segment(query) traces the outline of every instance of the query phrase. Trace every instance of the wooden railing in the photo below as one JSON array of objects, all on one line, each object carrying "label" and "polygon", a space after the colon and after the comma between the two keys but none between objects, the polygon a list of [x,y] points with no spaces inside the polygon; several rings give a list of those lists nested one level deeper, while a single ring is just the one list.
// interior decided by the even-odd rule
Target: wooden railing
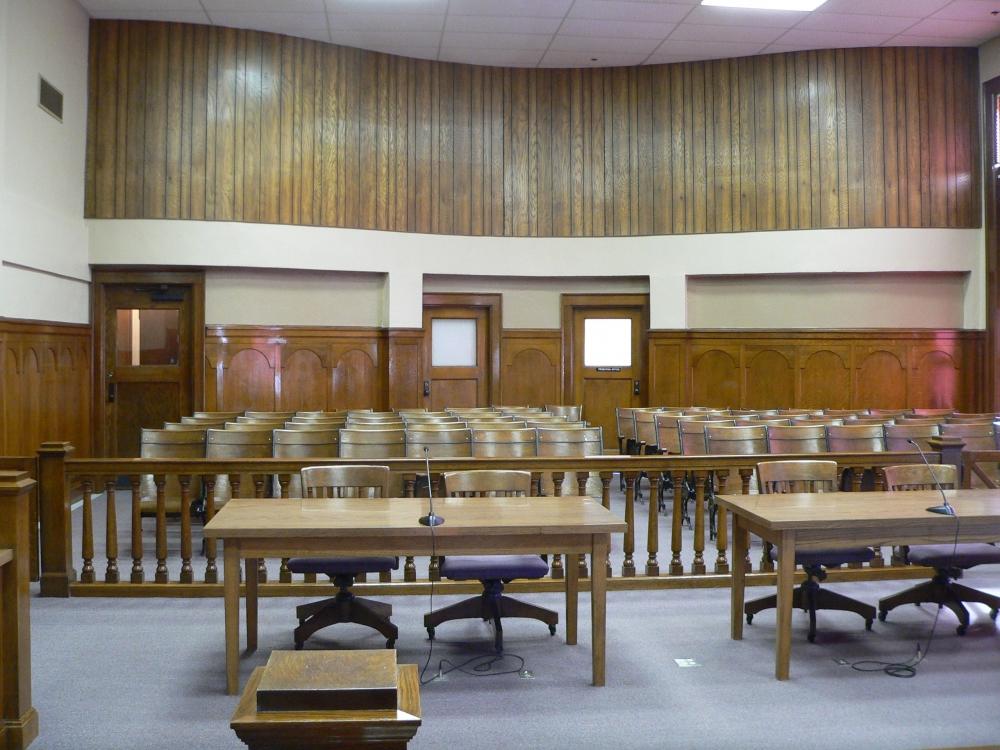
[{"label": "wooden railing", "polygon": [[[70,444],[46,443],[39,452],[42,517],[42,594],[52,596],[83,595],[221,595],[216,544],[209,539],[196,553],[191,514],[183,511],[175,521],[167,516],[167,478],[176,478],[179,489],[179,508],[187,509],[196,497],[203,496],[205,519],[214,515],[216,477],[226,474],[238,494],[241,474],[253,477],[254,496],[265,497],[270,477],[276,477],[280,496],[288,496],[290,477],[316,459],[213,460],[209,459],[72,459]],[[706,550],[706,510],[711,492],[748,493],[756,462],[780,457],[772,455],[724,456],[647,456],[576,458],[432,459],[430,468],[435,477],[446,471],[490,468],[530,470],[537,477],[551,472],[556,494],[584,494],[590,474],[600,478],[602,501],[609,508],[611,482],[616,472],[624,476],[626,531],[622,541],[623,561],[617,574],[608,567],[612,588],[656,588],[669,586],[668,580],[691,586],[727,585],[730,567],[726,513],[719,513],[713,551]],[[831,459],[853,475],[852,489],[860,491],[862,476],[875,474],[877,489],[881,481],[880,466],[921,461],[918,453],[783,454],[782,459]],[[660,482],[669,477],[675,487],[692,486],[693,549],[684,550],[682,528],[684,492],[673,492],[668,559],[661,565],[659,511],[656,500]],[[432,558],[422,576],[413,557],[406,557],[400,580],[384,574],[378,582],[404,594],[421,590],[417,583],[438,578],[437,561]],[[147,570],[142,525],[142,476],[151,474],[155,498],[154,569]],[[78,583],[73,565],[69,498],[71,490],[78,488],[82,495],[82,522],[80,526],[81,569]],[[424,473],[423,460],[389,459],[379,461],[401,477],[404,496],[414,496],[415,479]],[[301,584],[317,585],[314,576],[294,581],[283,560],[271,593],[302,593]],[[95,497],[104,492],[104,560],[95,560]],[[168,565],[168,523],[179,535],[180,567],[173,578]],[[636,485],[643,473],[650,479],[646,519],[637,519]],[[962,444],[948,446],[947,441],[928,455],[931,461],[953,461]],[[749,571],[769,575],[774,569],[765,552],[755,570],[749,559],[742,561]],[[127,525],[129,543],[125,561],[120,560],[118,528]],[[551,579],[563,578],[565,565],[558,555],[551,558]],[[116,500],[121,492],[127,493],[129,512],[120,518]],[[636,562],[636,539],[645,534],[645,559]],[[880,553],[867,569],[874,572],[888,567]],[[322,459],[325,464],[372,463],[357,459]],[[563,476],[575,472],[578,486],[562,488]],[[546,584],[523,582],[520,590],[546,590]],[[905,572],[884,570],[877,577],[902,577]],[[583,556],[576,562],[583,577],[588,573]],[[267,584],[267,571],[262,563],[257,578]],[[118,477],[128,477],[128,487],[122,488]],[[453,584],[455,590],[465,590],[469,584]],[[682,556],[692,556],[687,566]]]},{"label": "wooden railing", "polygon": [[[34,582],[39,580],[39,515],[37,485],[33,483],[28,496],[29,532],[29,554],[30,580]],[[31,479],[37,482],[38,476],[37,468],[38,464],[37,456],[24,456],[4,457],[0,456],[0,471],[14,471],[23,472]]]},{"label": "wooden railing", "polygon": [[29,499],[36,482],[23,471],[0,470],[0,748],[26,748],[38,734],[38,716],[31,699],[29,543]]},{"label": "wooden railing", "polygon": [[993,450],[989,451],[966,451],[961,454],[963,463],[961,475],[963,488],[971,488],[975,486],[983,486],[994,489],[1000,487],[1000,451]]}]

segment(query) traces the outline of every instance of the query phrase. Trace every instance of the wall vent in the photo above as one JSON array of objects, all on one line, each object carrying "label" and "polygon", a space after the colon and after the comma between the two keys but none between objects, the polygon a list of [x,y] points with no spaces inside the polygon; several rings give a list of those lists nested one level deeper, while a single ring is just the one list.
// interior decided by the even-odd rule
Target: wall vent
[{"label": "wall vent", "polygon": [[40,76],[39,97],[39,106],[59,121],[62,122],[63,118],[63,94],[56,88],[46,80]]}]

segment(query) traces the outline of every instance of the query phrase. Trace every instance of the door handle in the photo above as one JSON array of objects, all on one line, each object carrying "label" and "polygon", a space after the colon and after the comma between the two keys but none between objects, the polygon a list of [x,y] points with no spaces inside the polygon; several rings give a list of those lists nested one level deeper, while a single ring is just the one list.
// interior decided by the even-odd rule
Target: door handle
[{"label": "door handle", "polygon": [[634,380],[633,383],[633,395],[637,395],[636,396],[640,395],[640,381],[638,380]]},{"label": "door handle", "polygon": [[430,380],[424,380],[423,383],[423,397],[429,397],[431,393],[430,384]]},{"label": "door handle", "polygon": [[117,387],[115,382],[109,382],[107,392],[107,399],[108,403],[114,403],[116,399]]}]

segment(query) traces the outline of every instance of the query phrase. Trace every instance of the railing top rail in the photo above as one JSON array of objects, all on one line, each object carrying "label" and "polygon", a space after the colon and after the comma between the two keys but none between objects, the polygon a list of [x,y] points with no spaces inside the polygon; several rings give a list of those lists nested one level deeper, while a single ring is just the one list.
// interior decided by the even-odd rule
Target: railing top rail
[{"label": "railing top rail", "polygon": [[998,486],[995,478],[986,471],[981,464],[995,464],[1000,463],[1000,450],[963,450],[962,455],[964,469],[962,473],[962,487],[967,488],[972,487],[972,480],[973,474],[989,488],[997,488]]}]

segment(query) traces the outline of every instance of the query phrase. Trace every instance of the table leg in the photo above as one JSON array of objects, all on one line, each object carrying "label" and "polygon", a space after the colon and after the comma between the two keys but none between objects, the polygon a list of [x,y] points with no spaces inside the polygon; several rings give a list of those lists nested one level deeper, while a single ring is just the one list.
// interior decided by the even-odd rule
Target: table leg
[{"label": "table leg", "polygon": [[578,602],[579,584],[579,566],[575,564],[567,565],[565,570],[566,612],[566,645],[577,645],[577,637]]},{"label": "table leg", "polygon": [[[599,562],[606,559],[609,547],[609,535],[605,534],[601,535],[595,534],[593,538],[592,549],[591,584],[592,656],[593,686],[605,686],[606,594],[606,585],[607,581],[606,566]],[[655,509],[656,496],[650,492],[650,507]]]},{"label": "table leg", "polygon": [[246,559],[245,566],[246,594],[245,598],[247,633],[247,651],[252,652],[257,649],[258,635],[258,559]]},{"label": "table leg", "polygon": [[784,532],[781,536],[779,543],[780,550],[777,575],[777,619],[776,632],[775,675],[777,680],[788,680],[789,670],[791,639],[791,623],[795,562],[795,532]]},{"label": "table leg", "polygon": [[744,560],[747,552],[748,540],[747,531],[743,528],[741,516],[733,512],[732,517],[733,533],[733,563],[731,569],[731,639],[736,640],[741,640],[743,636],[743,630],[745,595],[745,569]]},{"label": "table leg", "polygon": [[224,543],[224,592],[226,668],[227,694],[237,695],[239,688],[239,602],[240,568],[239,548],[232,542],[227,539]]}]

